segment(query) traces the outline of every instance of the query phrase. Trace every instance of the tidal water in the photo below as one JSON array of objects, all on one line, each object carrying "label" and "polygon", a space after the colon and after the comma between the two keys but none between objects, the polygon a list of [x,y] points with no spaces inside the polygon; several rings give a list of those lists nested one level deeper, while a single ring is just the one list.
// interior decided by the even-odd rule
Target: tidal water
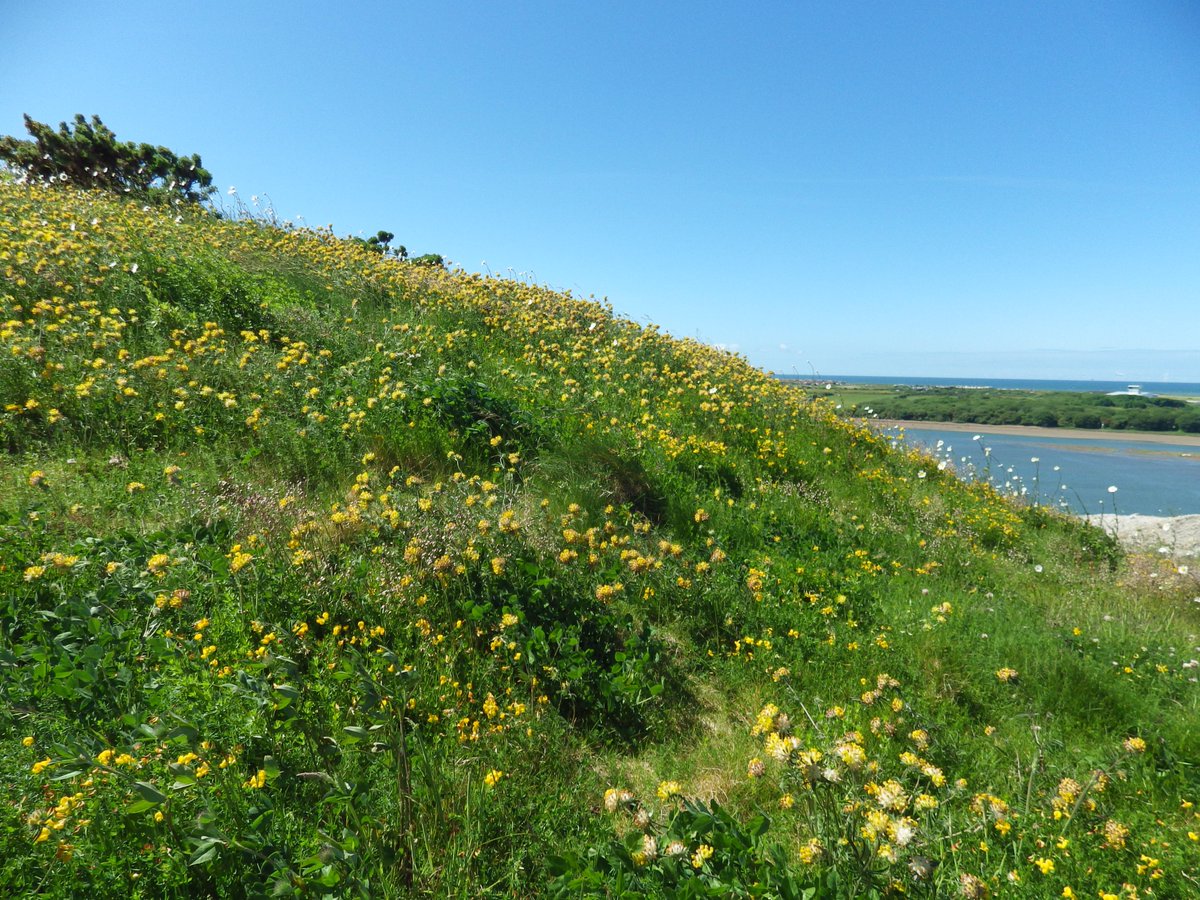
[{"label": "tidal water", "polygon": [[1094,514],[1137,513],[1152,515],[1200,514],[1200,446],[1086,438],[1016,436],[987,433],[985,425],[972,432],[939,430],[934,422],[925,427],[904,429],[904,441],[922,446],[967,478],[987,478],[1003,491],[1076,513]]},{"label": "tidal water", "polygon": [[[939,387],[962,387],[1049,391],[1098,392],[1103,393],[1126,390],[1132,382],[1122,381],[1024,379],[996,379],[947,377],[829,375],[812,378],[803,375],[804,380],[880,385]],[[1143,392],[1176,396],[1200,396],[1200,383],[1186,382],[1137,382]],[[794,380],[794,376],[776,376],[786,380]]]}]

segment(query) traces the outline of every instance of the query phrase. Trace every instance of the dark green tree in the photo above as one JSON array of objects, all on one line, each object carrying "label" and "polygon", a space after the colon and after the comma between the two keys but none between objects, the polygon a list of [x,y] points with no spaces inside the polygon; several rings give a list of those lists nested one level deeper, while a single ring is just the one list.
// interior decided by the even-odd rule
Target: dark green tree
[{"label": "dark green tree", "polygon": [[394,238],[394,234],[385,230],[379,230],[376,235],[367,239],[367,244],[379,250],[379,252],[386,253],[389,248],[390,243]]},{"label": "dark green tree", "polygon": [[26,140],[11,136],[0,137],[0,160],[11,170],[33,180],[67,182],[81,187],[98,188],[159,201],[178,199],[197,203],[213,193],[211,174],[203,168],[199,154],[180,157],[166,147],[118,141],[114,133],[94,114],[89,122],[81,113],[74,117],[74,127],[63,121],[58,128],[36,121],[26,114],[23,122],[32,139]]},{"label": "dark green tree", "polygon": [[391,241],[395,238],[394,234],[385,230],[379,230],[376,235],[366,239],[353,237],[353,241],[372,251],[385,255],[389,254],[403,260],[408,258],[408,250],[404,245],[391,246]]}]

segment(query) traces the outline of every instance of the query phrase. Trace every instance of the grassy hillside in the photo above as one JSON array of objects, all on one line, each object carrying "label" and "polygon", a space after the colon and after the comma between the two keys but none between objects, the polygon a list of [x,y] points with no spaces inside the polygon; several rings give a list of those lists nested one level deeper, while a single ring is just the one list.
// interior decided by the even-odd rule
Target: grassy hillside
[{"label": "grassy hillside", "polygon": [[1124,560],[1101,532],[962,484],[920,456],[899,454],[831,409],[725,353],[614,317],[607,306],[529,285],[402,263],[320,231],[281,229],[62,190],[0,185],[0,784],[0,887],[5,895],[176,896],[944,896],[1184,897],[1198,892],[1200,590],[1166,558]]}]

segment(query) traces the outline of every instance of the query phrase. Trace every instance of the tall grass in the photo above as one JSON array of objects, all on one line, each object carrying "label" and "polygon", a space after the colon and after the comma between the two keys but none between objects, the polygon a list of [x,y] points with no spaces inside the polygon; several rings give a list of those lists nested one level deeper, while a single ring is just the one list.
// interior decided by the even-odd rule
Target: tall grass
[{"label": "tall grass", "polygon": [[614,317],[607,306],[525,284],[388,260],[330,234],[195,213],[176,219],[97,194],[0,185],[0,211],[0,747],[4,794],[0,883],[9,894],[125,896],[864,895],[1186,896],[1196,891],[1198,590],[1193,576],[1126,559],[1103,533],[1043,509],[1022,507],[884,442],[822,402],[771,380],[738,357]]}]

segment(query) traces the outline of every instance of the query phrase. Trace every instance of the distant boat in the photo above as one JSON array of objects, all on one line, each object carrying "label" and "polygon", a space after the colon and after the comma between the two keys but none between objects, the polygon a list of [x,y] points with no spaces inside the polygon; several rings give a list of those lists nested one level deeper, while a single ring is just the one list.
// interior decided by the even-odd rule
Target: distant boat
[{"label": "distant boat", "polygon": [[1125,390],[1119,391],[1108,392],[1106,396],[1136,396],[1149,398],[1153,398],[1159,396],[1156,394],[1142,391],[1141,386],[1137,384],[1129,384]]}]

